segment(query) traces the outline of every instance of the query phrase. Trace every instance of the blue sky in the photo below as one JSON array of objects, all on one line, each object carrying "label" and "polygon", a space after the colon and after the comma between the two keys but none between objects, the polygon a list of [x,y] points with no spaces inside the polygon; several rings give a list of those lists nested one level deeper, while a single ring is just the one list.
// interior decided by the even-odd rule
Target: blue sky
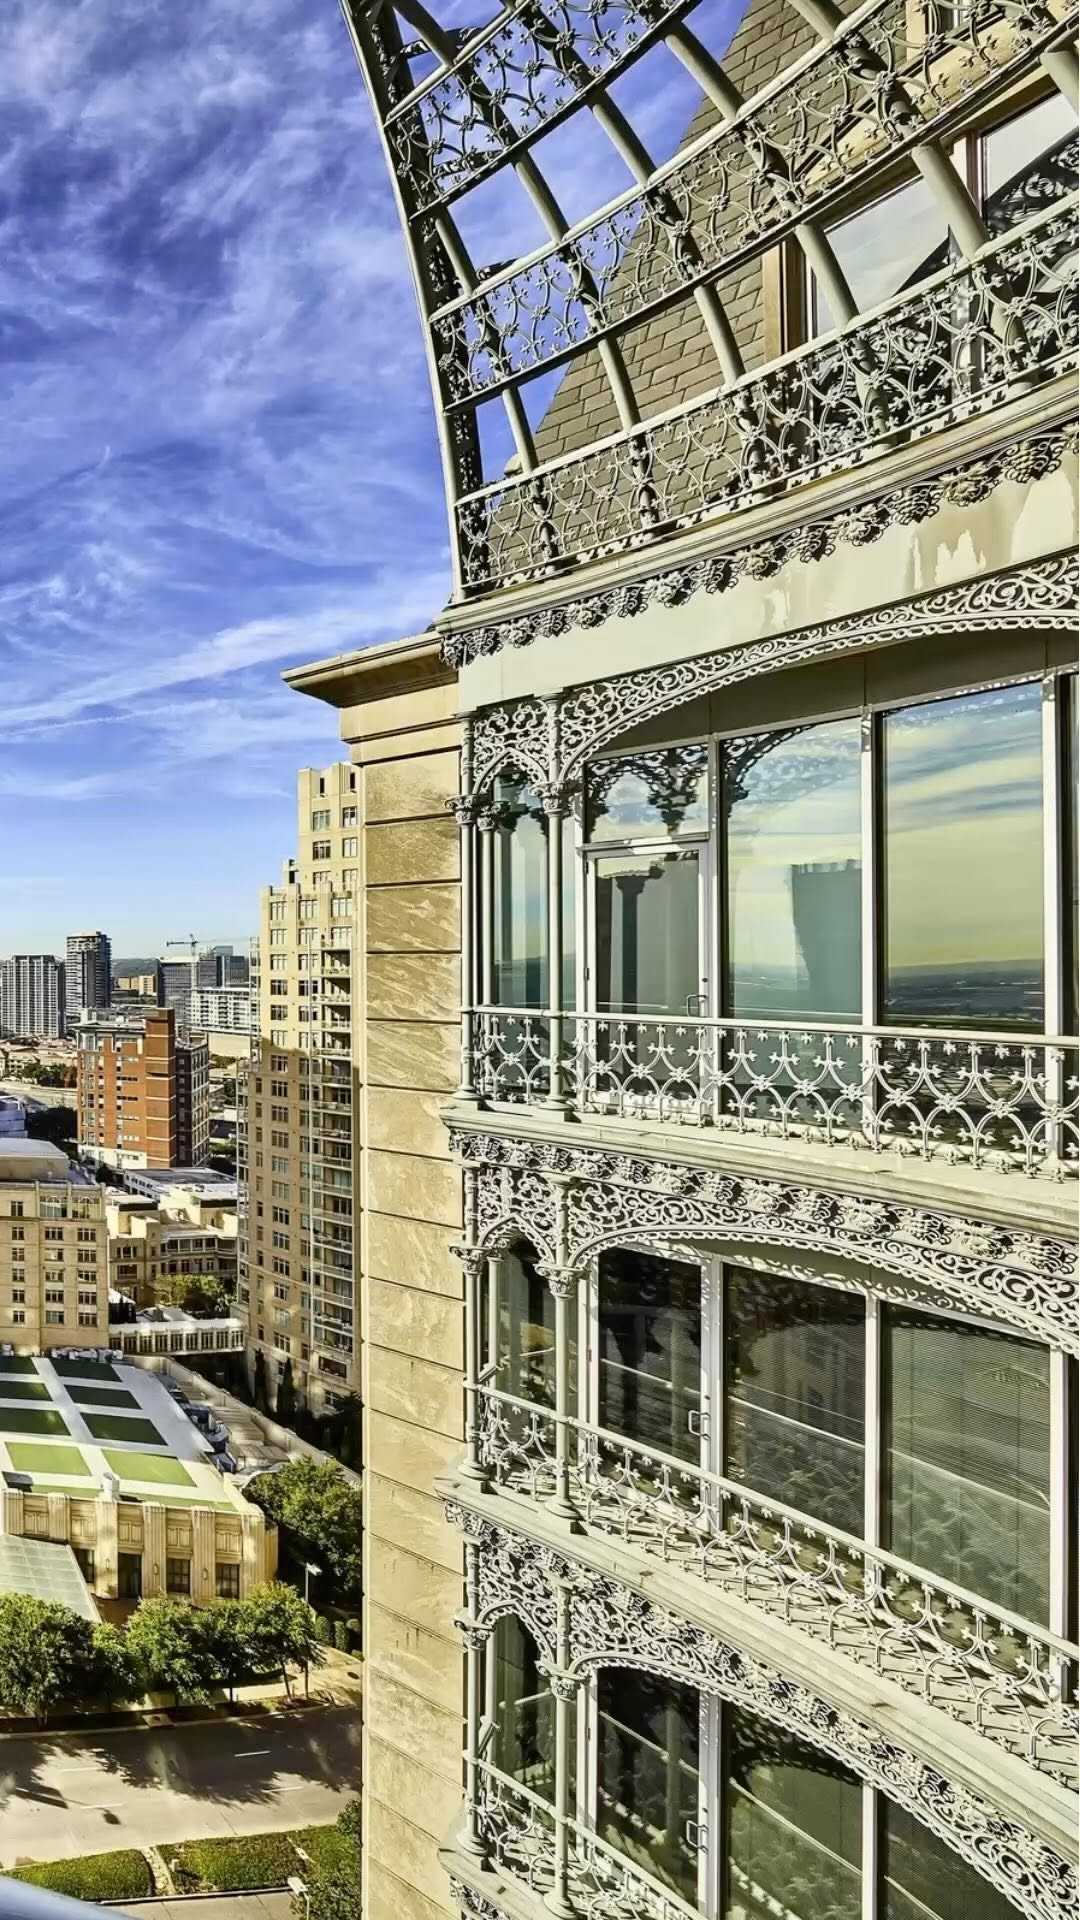
[{"label": "blue sky", "polygon": [[252,928],[258,892],[294,844],[294,770],[337,757],[336,714],[280,685],[284,665],[419,629],[445,599],[448,567],[445,522],[419,328],[388,185],[358,71],[334,0],[198,0],[5,0],[0,21],[0,345],[4,418],[0,483],[0,951],[56,949],[74,928],[103,926],[119,952],[153,951],[174,935],[240,940]]}]

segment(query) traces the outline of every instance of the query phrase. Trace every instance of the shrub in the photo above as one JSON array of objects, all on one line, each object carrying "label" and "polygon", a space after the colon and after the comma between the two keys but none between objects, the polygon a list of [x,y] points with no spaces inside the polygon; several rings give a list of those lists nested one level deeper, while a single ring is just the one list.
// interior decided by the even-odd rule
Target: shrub
[{"label": "shrub", "polygon": [[317,1614],[315,1618],[316,1625],[315,1627],[317,1640],[320,1646],[331,1646],[334,1640],[332,1623],[324,1614]]},{"label": "shrub", "polygon": [[238,1892],[258,1888],[285,1887],[290,1876],[303,1876],[306,1868],[296,1849],[306,1852],[320,1871],[331,1873],[352,1869],[352,1843],[334,1825],[235,1838],[190,1841],[174,1849],[163,1849],[179,1892]]},{"label": "shrub", "polygon": [[129,1849],[23,1867],[11,1873],[11,1878],[76,1898],[95,1902],[140,1899],[153,1892],[149,1866],[143,1853]]},{"label": "shrub", "polygon": [[339,1617],[333,1621],[333,1643],[336,1650],[347,1653],[349,1644],[348,1625],[345,1619]]}]

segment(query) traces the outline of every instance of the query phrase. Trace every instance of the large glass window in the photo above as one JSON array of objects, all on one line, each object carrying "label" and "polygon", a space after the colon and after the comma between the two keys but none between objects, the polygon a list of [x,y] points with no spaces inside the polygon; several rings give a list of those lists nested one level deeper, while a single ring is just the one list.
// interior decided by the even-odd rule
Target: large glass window
[{"label": "large glass window", "polygon": [[1019,1910],[983,1877],[912,1816],[889,1801],[880,1802],[881,1892],[877,1920],[1020,1920]]},{"label": "large glass window", "polygon": [[[920,175],[827,229],[827,235],[860,314],[866,313],[935,269],[934,248],[947,241],[947,226],[938,197]],[[812,337],[829,330],[839,324],[816,277],[811,274],[809,324]]]},{"label": "large glass window", "polygon": [[595,1005],[598,1013],[674,1015],[702,1012],[699,948],[700,926],[700,856],[694,848],[651,853],[623,853],[595,857]]},{"label": "large glass window", "polygon": [[725,826],[727,968],[726,1012],[767,1017],[801,1016],[808,1019],[858,1019],[861,1007],[860,722],[851,720],[727,741],[722,748],[722,816]]},{"label": "large glass window", "polygon": [[699,1696],[693,1688],[640,1671],[604,1668],[598,1676],[597,1827],[600,1836],[692,1905],[697,1904],[698,1852],[694,1837],[699,1814]]},{"label": "large glass window", "polygon": [[555,1302],[545,1278],[538,1273],[534,1253],[524,1247],[501,1254],[495,1264],[497,1332],[497,1387],[502,1391],[542,1406],[554,1406]]},{"label": "large glass window", "polygon": [[723,1429],[726,1473],[735,1480],[796,1509],[861,1536],[864,1510],[865,1315],[861,1296],[769,1274],[731,1268],[726,1273],[724,1314],[725,1386]]},{"label": "large glass window", "polygon": [[697,1461],[701,1451],[701,1315],[702,1275],[698,1266],[620,1249],[601,1257],[598,1282],[599,1361],[598,1424],[659,1451]]},{"label": "large glass window", "polygon": [[883,721],[885,904],[885,1019],[906,1024],[1039,1026],[1043,1010],[1042,784],[1040,687],[1025,685],[925,704],[888,714]]},{"label": "large glass window", "polygon": [[895,1553],[1029,1619],[1047,1620],[1049,1588],[1050,1388],[1048,1350],[1010,1335],[957,1321],[889,1308],[885,1323],[886,1435],[886,1541]]},{"label": "large glass window", "polygon": [[860,1920],[862,1790],[855,1777],[813,1748],[747,1714],[731,1710],[725,1714],[726,1758],[724,1793],[725,1871],[724,1920],[761,1920],[765,1914],[799,1916],[799,1920]]}]

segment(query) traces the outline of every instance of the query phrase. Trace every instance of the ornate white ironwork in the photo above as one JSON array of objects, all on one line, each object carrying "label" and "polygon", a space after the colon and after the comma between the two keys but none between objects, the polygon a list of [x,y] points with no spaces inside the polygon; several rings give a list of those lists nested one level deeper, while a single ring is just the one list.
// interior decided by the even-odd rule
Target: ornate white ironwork
[{"label": "ornate white ironwork", "polygon": [[945,271],[862,320],[714,393],[532,472],[504,478],[459,500],[456,509],[463,582],[471,590],[545,577],[556,560],[583,562],[635,547],[720,512],[735,514],[794,481],[803,483],[881,454],[909,435],[921,434],[1000,405],[1021,382],[1048,378],[1076,363],[1075,283],[1070,264],[1075,225],[1071,212],[1054,211],[984,248],[976,259]]},{"label": "ornate white ironwork", "polygon": [[[1069,27],[1040,6],[1001,7],[997,0],[976,0],[955,10],[914,10],[907,0],[873,0],[841,23],[834,38],[788,72],[782,84],[661,166],[645,186],[630,190],[547,249],[490,276],[431,316],[433,344],[447,403],[468,401],[558,361],[592,339],[637,320],[713,275],[730,273],[815,212],[824,218],[840,194],[868,184],[912,144],[945,130],[957,117],[958,98],[966,114]],[[1034,188],[1027,196],[1012,195],[995,226],[999,233],[1039,205]],[[1068,194],[1076,170],[1051,179],[1052,198]]]},{"label": "ornate white ironwork", "polygon": [[[1029,1920],[1064,1920],[1076,1899],[1076,1877],[1070,1865],[1038,1836],[955,1777],[945,1780],[933,1765],[887,1736],[870,1720],[838,1708],[809,1687],[696,1624],[680,1618],[583,1562],[469,1512],[471,1536],[479,1540],[480,1617],[488,1622],[514,1615],[526,1623],[550,1663],[554,1664],[554,1586],[569,1596],[570,1665],[583,1673],[601,1666],[636,1667],[727,1700],[827,1754],[911,1813],[1008,1897]],[[531,1828],[540,1861],[547,1852],[540,1850],[535,1821]],[[547,1602],[537,1608],[535,1598],[547,1589]],[[452,1521],[469,1510],[448,1509]]]},{"label": "ornate white ironwork", "polygon": [[1077,1769],[1076,1687],[1080,1649],[961,1586],[717,1474],[492,1388],[480,1387],[479,1458],[492,1484],[534,1500],[550,1500],[556,1485],[556,1431],[561,1424],[569,1430],[570,1496],[581,1522],[593,1533],[616,1537],[627,1546],[724,1589],[898,1684],[1052,1776],[1075,1785]]},{"label": "ornate white ironwork", "polygon": [[489,1250],[527,1240],[547,1259],[553,1243],[554,1202],[544,1176],[578,1176],[565,1194],[566,1242],[561,1264],[583,1270],[605,1247],[636,1246],[700,1257],[700,1247],[735,1240],[778,1249],[788,1269],[796,1272],[801,1249],[859,1262],[862,1286],[886,1299],[956,1308],[989,1316],[1069,1353],[1078,1351],[1076,1246],[1064,1238],[891,1198],[829,1190],[784,1180],[590,1146],[526,1140],[454,1126],[450,1135],[453,1149],[477,1168],[478,1244]]},{"label": "ornate white ironwork", "polygon": [[[502,770],[514,767],[538,784],[565,786],[579,777],[586,760],[630,728],[706,694],[780,668],[924,634],[946,639],[952,635],[1016,630],[1073,632],[1080,593],[1080,572],[1075,554],[1068,553],[966,582],[913,599],[681,661],[595,680],[558,696],[558,752],[551,752],[549,705],[533,696],[477,712],[470,721],[474,757],[469,772],[469,794],[479,797]],[[523,645],[525,634],[507,636]]]},{"label": "ornate white ironwork", "polygon": [[[566,1822],[569,1837],[568,1888],[574,1914],[582,1920],[697,1920],[697,1911],[572,1818]],[[494,1865],[537,1894],[549,1894],[555,1879],[555,1825],[550,1804],[528,1787],[486,1763],[479,1768],[479,1827]]]},{"label": "ornate white ironwork", "polygon": [[[595,1014],[563,1014],[564,1095],[575,1113],[714,1127],[732,1132],[897,1154],[1058,1179],[1075,1174],[1080,1153],[1080,1041],[990,1033],[749,1020]],[[472,1053],[477,1091],[488,1102],[534,1105],[545,1101],[549,1090],[549,1017],[527,1009],[481,1008],[472,1015]],[[1061,1097],[1051,1091],[1060,1077]]]}]

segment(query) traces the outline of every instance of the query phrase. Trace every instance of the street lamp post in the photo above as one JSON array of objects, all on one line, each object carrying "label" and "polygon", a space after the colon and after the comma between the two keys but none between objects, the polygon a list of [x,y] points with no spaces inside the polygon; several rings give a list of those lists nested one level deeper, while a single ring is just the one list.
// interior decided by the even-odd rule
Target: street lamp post
[{"label": "street lamp post", "polygon": [[[318,1576],[322,1568],[317,1564],[305,1560],[304,1567],[304,1595],[305,1605],[310,1605],[309,1594],[309,1582],[312,1575]],[[304,1671],[304,1697],[307,1701],[309,1697],[309,1658],[305,1652]]]}]

